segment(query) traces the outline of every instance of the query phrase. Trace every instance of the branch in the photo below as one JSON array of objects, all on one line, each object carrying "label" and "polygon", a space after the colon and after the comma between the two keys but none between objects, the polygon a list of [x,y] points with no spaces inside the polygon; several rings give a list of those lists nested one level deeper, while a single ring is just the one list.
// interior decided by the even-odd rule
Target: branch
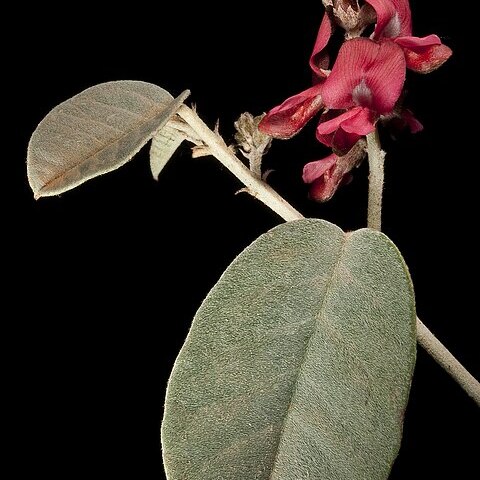
[{"label": "branch", "polygon": [[240,161],[228,147],[220,136],[209,128],[192,109],[183,104],[178,111],[178,115],[185,120],[201,139],[209,149],[211,154],[215,157],[246,186],[247,191],[253,196],[261,201],[280,216],[287,221],[297,220],[304,217],[295,209],[282,197],[268,185],[259,178],[253,175],[251,171]]},{"label": "branch", "polygon": [[480,406],[480,384],[468,371],[450,352],[430,331],[417,316],[417,341],[434,360],[453,378],[474,401]]}]

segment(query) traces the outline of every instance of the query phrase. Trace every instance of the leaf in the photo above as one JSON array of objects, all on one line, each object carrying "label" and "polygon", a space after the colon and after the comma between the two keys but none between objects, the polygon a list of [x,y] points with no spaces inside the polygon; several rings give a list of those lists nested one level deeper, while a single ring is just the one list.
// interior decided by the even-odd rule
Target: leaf
[{"label": "leaf", "polygon": [[152,140],[150,152],[150,166],[154,179],[158,180],[159,175],[163,169],[180,145],[184,140],[192,143],[199,148],[206,149],[210,155],[209,149],[205,145],[196,132],[182,119],[177,114],[169,120],[163,128],[156,133]]},{"label": "leaf", "polygon": [[164,463],[169,480],[264,480],[385,480],[400,447],[403,416],[406,407],[416,354],[414,293],[407,268],[394,244],[381,233],[366,229],[346,234],[337,227],[322,220],[302,220],[281,225],[261,236],[230,265],[197,312],[187,339],[177,359],[168,385],[162,433]]},{"label": "leaf", "polygon": [[59,194],[75,187],[90,179],[118,168],[130,160],[153,135],[173,116],[190,92],[184,92],[176,99],[163,89],[155,85],[138,81],[115,81],[97,85],[86,90],[57,106],[38,125],[29,142],[27,158],[27,172],[30,185],[36,198]]},{"label": "leaf", "polygon": [[172,126],[169,122],[153,137],[150,152],[150,165],[153,176],[155,180],[158,180],[159,175],[163,169],[182,142],[186,139],[186,135]]}]

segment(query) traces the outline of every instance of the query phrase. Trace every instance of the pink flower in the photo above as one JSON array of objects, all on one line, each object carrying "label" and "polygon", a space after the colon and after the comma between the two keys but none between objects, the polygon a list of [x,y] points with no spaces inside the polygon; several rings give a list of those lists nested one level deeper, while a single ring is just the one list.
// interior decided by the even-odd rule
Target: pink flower
[{"label": "pink flower", "polygon": [[319,201],[326,201],[331,198],[337,189],[344,175],[336,175],[338,156],[333,153],[326,158],[306,164],[303,171],[303,181],[308,184],[310,184],[310,198]]},{"label": "pink flower", "polygon": [[[393,42],[378,43],[366,38],[357,38],[345,42],[340,49],[337,59],[331,73],[322,85],[321,92],[324,104],[330,111],[323,115],[317,128],[317,139],[326,145],[333,147],[334,152],[346,153],[361,137],[374,131],[376,122],[380,116],[390,114],[393,110],[401,94],[405,78],[406,62],[401,48]],[[337,115],[333,111],[345,111]]]},{"label": "pink flower", "polygon": [[345,156],[339,156],[332,154],[323,159],[306,164],[303,171],[303,181],[310,185],[309,197],[313,200],[323,202],[328,201],[335,193],[339,186],[349,183],[352,177],[349,172],[355,167],[359,165],[365,156],[365,140],[360,140]]},{"label": "pink flower", "polygon": [[411,12],[408,0],[366,0],[375,10],[377,17],[377,21],[372,38],[380,41],[391,40],[400,46],[403,50],[405,55],[407,67],[419,73],[429,73],[439,67],[450,57],[452,53],[451,49],[443,44],[437,35],[431,35],[421,38],[412,36],[412,27]]},{"label": "pink flower", "polygon": [[[366,0],[361,4],[356,0],[322,0],[327,9],[320,27],[310,60],[310,66],[314,75],[312,87],[293,96],[268,112],[259,125],[261,131],[275,138],[288,139],[298,133],[310,119],[323,110],[316,132],[317,140],[333,149],[333,153],[324,159],[308,163],[304,168],[303,180],[310,185],[310,198],[319,201],[325,201],[331,198],[340,185],[348,182],[351,177],[350,171],[362,161],[365,155],[365,136],[374,131],[379,120],[394,127],[409,128],[412,133],[422,130],[422,126],[409,110],[403,108],[400,99],[406,75],[406,67],[421,73],[429,73],[444,63],[453,54],[435,34],[421,38],[412,36],[411,12],[408,0]],[[345,29],[346,40],[341,47],[333,68],[329,71],[329,57],[325,49],[330,39],[335,24]],[[375,23],[374,31],[370,38],[360,37],[366,28]]]},{"label": "pink flower", "polygon": [[289,139],[298,133],[312,117],[320,111],[324,106],[321,94],[321,83],[316,85],[298,94],[287,99],[280,105],[271,109],[259,124],[259,129],[264,133],[273,137],[281,139]]},{"label": "pink flower", "polygon": [[328,74],[329,60],[329,56],[325,49],[332,34],[333,27],[329,14],[325,13],[320,26],[314,46],[309,62],[311,68],[314,74],[314,83],[318,83],[318,81],[324,79]]},{"label": "pink flower", "polygon": [[325,70],[328,66],[329,59],[328,54],[324,51],[332,33],[332,25],[329,16],[325,14],[321,24],[310,60],[310,64],[314,74],[314,86],[291,97],[286,100],[280,105],[271,109],[259,124],[259,129],[264,133],[273,137],[281,139],[287,139],[292,137],[298,133],[312,117],[320,111],[324,106],[321,94],[321,86],[326,77],[329,72]]}]

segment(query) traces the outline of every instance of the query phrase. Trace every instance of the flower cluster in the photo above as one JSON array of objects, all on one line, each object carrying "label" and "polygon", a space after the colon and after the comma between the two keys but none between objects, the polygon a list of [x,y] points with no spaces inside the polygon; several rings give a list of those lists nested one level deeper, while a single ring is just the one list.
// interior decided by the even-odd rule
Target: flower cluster
[{"label": "flower cluster", "polygon": [[[420,38],[412,35],[411,11],[408,0],[323,0],[326,9],[310,59],[310,66],[313,72],[313,86],[287,100],[267,113],[259,126],[260,130],[275,138],[288,139],[298,133],[317,113],[322,112],[316,132],[317,141],[333,149],[333,153],[324,159],[309,163],[304,167],[303,180],[310,185],[310,198],[319,201],[325,201],[331,198],[339,186],[349,180],[350,172],[364,157],[365,136],[374,131],[379,120],[399,119],[413,134],[423,128],[410,111],[402,107],[401,99],[407,68],[420,73],[429,73],[444,63],[451,55],[451,51],[435,34]],[[333,32],[338,27],[345,29],[345,41],[340,48],[333,66],[329,71],[330,60],[326,49]],[[369,30],[373,30],[369,37],[361,36]]]}]

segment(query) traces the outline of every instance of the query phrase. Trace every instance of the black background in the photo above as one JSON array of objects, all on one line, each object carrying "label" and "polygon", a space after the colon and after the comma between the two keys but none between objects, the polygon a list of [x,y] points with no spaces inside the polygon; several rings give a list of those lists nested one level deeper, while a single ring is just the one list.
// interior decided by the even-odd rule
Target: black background
[{"label": "black background", "polygon": [[[36,125],[53,106],[88,87],[108,80],[135,79],[156,83],[176,95],[188,87],[201,115],[212,126],[218,117],[226,141],[232,141],[233,122],[242,111],[261,113],[309,85],[308,58],[321,17],[321,2],[297,1],[287,8],[272,3],[271,8],[249,0],[221,6],[150,3],[136,2],[125,7],[81,4],[63,9],[42,4],[12,17],[19,25],[4,43],[8,65],[5,76],[8,86],[4,99],[10,110],[5,138],[7,175],[3,182],[7,195],[3,202],[6,299],[14,304],[8,319],[7,347],[13,347],[6,366],[16,385],[10,392],[21,413],[12,413],[20,437],[11,443],[22,453],[17,468],[20,477],[26,468],[53,478],[92,476],[163,479],[159,434],[166,380],[198,305],[233,258],[256,237],[282,220],[246,194],[234,195],[241,186],[214,158],[192,160],[184,146],[155,183],[150,176],[146,148],[127,166],[59,197],[33,201],[25,175],[26,144]],[[475,97],[463,15],[432,0],[413,2],[416,34],[438,33],[454,50],[454,57],[440,70],[428,76],[408,74],[409,102],[426,129],[423,133],[384,143],[388,153],[383,228],[404,254],[416,287],[418,315],[478,378],[480,372],[473,325],[478,321],[475,270],[478,258],[471,250],[477,242],[469,229],[477,224],[475,134],[466,117]],[[478,455],[478,408],[433,360],[420,350],[406,419],[403,446],[390,478],[452,478],[447,470],[454,469],[456,478],[472,478]],[[275,143],[265,163],[276,170],[269,182],[306,216],[325,218],[348,230],[366,225],[366,165],[357,171],[354,181],[325,206],[309,202],[301,177],[302,164],[329,153],[314,140],[314,122],[292,141]]]}]

